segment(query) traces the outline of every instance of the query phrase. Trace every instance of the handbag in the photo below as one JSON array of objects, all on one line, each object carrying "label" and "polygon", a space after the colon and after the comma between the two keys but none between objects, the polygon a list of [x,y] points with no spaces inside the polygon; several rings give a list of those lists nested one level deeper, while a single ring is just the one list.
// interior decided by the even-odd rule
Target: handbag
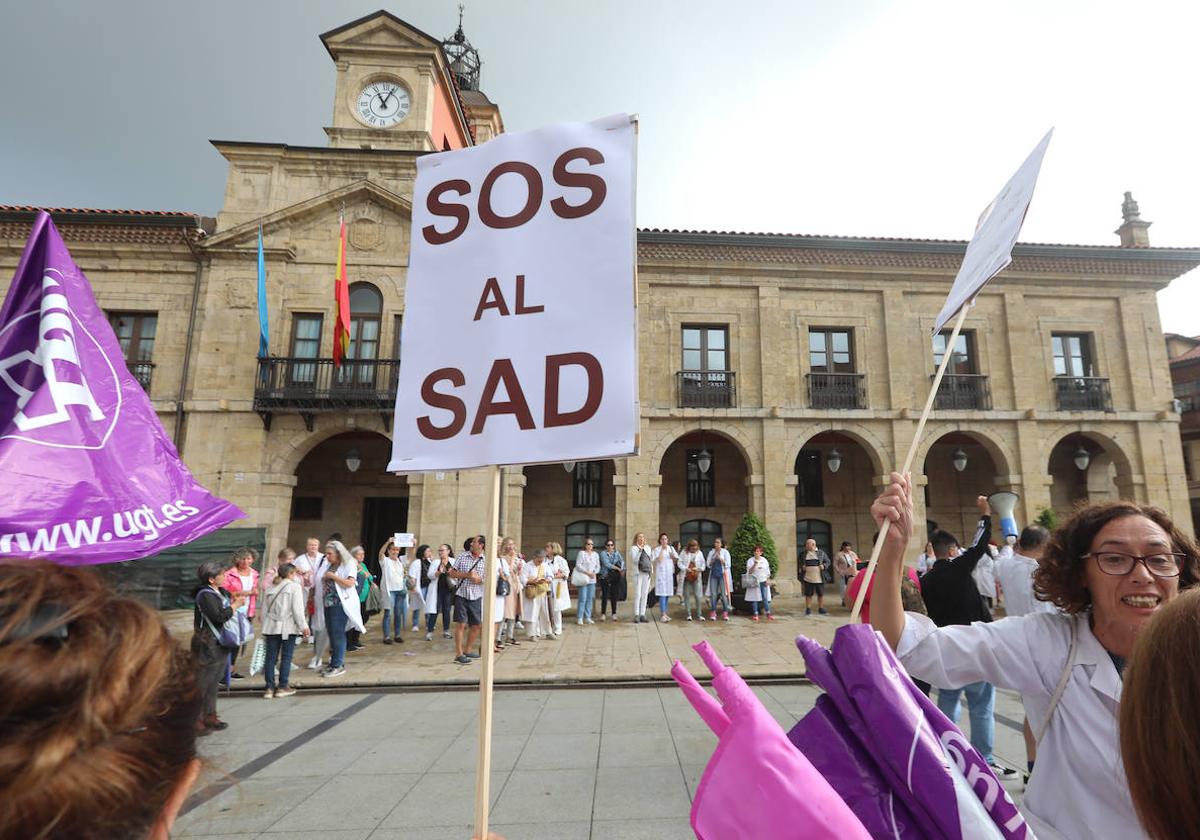
[{"label": "handbag", "polygon": [[381,591],[377,584],[373,581],[370,581],[366,599],[365,602],[367,613],[377,613],[383,610],[384,603]]},{"label": "handbag", "polygon": [[581,588],[591,583],[592,581],[590,577],[582,570],[576,567],[573,571],[570,577],[570,584],[577,588]]},{"label": "handbag", "polygon": [[753,573],[743,573],[741,580],[742,588],[748,590],[758,589],[759,581]]},{"label": "handbag", "polygon": [[700,576],[700,572],[693,563],[686,569],[684,578],[686,582],[694,582],[698,580]]},{"label": "handbag", "polygon": [[511,591],[511,587],[508,580],[503,577],[497,577],[496,596],[501,597],[505,597],[509,595]]},{"label": "handbag", "polygon": [[639,548],[639,554],[637,562],[639,573],[650,574],[652,570],[650,555],[645,549]]},{"label": "handbag", "polygon": [[543,578],[527,583],[524,589],[524,594],[527,599],[535,600],[544,596],[550,592],[550,584],[549,580]]}]

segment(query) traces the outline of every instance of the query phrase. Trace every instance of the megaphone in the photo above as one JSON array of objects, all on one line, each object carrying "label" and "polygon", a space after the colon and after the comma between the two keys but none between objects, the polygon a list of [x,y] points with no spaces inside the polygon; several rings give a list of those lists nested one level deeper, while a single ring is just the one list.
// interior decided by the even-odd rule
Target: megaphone
[{"label": "megaphone", "polygon": [[998,491],[988,496],[988,502],[992,509],[1000,518],[1001,531],[1004,537],[1019,536],[1019,530],[1015,521],[1014,512],[1016,504],[1019,499],[1019,495],[1010,491]]}]

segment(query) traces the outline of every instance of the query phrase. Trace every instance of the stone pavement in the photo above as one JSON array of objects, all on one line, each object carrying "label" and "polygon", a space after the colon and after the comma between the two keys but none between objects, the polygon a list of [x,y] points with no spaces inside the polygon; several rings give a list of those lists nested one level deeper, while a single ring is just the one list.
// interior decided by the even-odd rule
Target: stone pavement
[{"label": "stone pavement", "polygon": [[[556,640],[531,642],[518,630],[518,646],[507,649],[497,657],[495,683],[534,683],[615,682],[669,679],[669,669],[677,657],[696,673],[706,673],[691,646],[706,638],[724,660],[747,677],[802,678],[805,666],[793,642],[797,635],[806,635],[829,646],[836,628],[848,620],[849,610],[830,606],[830,616],[803,617],[803,598],[780,596],[773,603],[777,621],[753,623],[747,614],[734,614],[729,622],[687,622],[682,608],[674,600],[671,607],[672,622],[632,623],[629,603],[623,604],[617,623],[596,621],[594,625],[578,627],[573,610],[564,615],[563,636]],[[403,645],[382,645],[380,615],[368,621],[363,650],[347,655],[347,675],[332,681],[340,688],[388,686],[450,686],[478,683],[479,664],[459,665],[453,661],[453,641],[442,639],[440,619],[432,641],[425,641],[423,628],[417,635],[405,630]],[[181,640],[190,636],[192,619],[190,610],[163,613]],[[320,681],[311,671],[300,670],[295,677],[302,684]],[[297,647],[296,658],[301,667],[311,659],[309,649]],[[261,685],[261,678],[233,684],[236,691],[250,684]],[[238,665],[243,674],[248,667],[248,651]]]},{"label": "stone pavement", "polygon": [[[471,835],[477,731],[478,692],[460,691],[305,695],[268,701],[250,696],[220,699],[219,712],[231,727],[199,741],[207,766],[171,836],[275,840],[464,840]],[[717,742],[676,688],[573,688],[501,689],[495,695],[490,827],[510,840],[681,840],[693,837],[688,818],[696,786]],[[1003,763],[1023,767],[1020,700],[1010,692],[997,692],[996,754]],[[812,707],[819,690],[807,685],[773,685],[754,689],[785,730]]]}]

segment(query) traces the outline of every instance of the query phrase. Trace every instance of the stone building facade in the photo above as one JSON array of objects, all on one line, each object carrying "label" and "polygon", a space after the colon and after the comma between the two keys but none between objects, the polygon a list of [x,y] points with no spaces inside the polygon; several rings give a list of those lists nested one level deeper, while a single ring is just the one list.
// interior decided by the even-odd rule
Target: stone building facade
[{"label": "stone building facade", "polygon": [[[200,482],[247,511],[247,524],[264,529],[268,551],[335,532],[374,551],[392,531],[415,531],[420,542],[454,544],[482,529],[488,485],[474,472],[395,476],[385,473],[394,405],[415,162],[417,155],[485,141],[504,129],[498,108],[479,90],[479,58],[460,31],[443,42],[382,11],[322,35],[338,78],[328,147],[295,147],[277,143],[213,141],[229,165],[224,207],[214,221],[187,214],[55,210],[55,218],[113,322],[165,425]],[[865,550],[873,534],[868,502],[909,447],[936,363],[929,330],[966,249],[964,242],[645,230],[638,232],[641,450],[618,461],[506,469],[502,529],[530,550],[552,539],[569,547],[610,536],[626,547],[638,531],[710,543],[715,535],[731,536],[745,511],[761,515],[776,538],[786,577],[794,577],[796,549],[809,534],[832,551],[844,539]],[[971,528],[974,495],[1008,488],[1021,494],[1017,520],[1026,523],[1045,507],[1064,511],[1081,498],[1125,497],[1158,503],[1186,521],[1189,502],[1172,387],[1154,293],[1200,263],[1200,250],[1150,248],[1142,220],[1126,204],[1121,246],[1018,245],[1012,265],[972,308],[915,463],[918,515],[963,534]],[[347,223],[353,345],[349,364],[331,364],[334,266],[340,217]],[[0,210],[0,270],[11,277],[34,209]],[[271,358],[257,359],[256,245],[261,227],[266,248]]]}]

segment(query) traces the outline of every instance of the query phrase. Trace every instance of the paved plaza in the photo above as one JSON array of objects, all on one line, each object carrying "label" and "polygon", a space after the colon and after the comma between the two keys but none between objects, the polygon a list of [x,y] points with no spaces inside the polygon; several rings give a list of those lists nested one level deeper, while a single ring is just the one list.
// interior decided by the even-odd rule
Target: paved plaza
[{"label": "paved plaza", "polygon": [[[231,728],[200,740],[207,767],[173,837],[353,840],[465,840],[471,835],[478,699],[476,691],[438,691],[308,694],[268,701],[248,696],[220,700],[219,710]],[[676,688],[504,689],[495,693],[491,792],[493,829],[509,840],[681,840],[692,837],[688,819],[695,788],[717,742]],[[1007,691],[997,693],[996,755],[1005,764],[1023,766],[1020,700]],[[785,730],[810,709],[819,691],[810,685],[756,687],[757,694]]]}]

